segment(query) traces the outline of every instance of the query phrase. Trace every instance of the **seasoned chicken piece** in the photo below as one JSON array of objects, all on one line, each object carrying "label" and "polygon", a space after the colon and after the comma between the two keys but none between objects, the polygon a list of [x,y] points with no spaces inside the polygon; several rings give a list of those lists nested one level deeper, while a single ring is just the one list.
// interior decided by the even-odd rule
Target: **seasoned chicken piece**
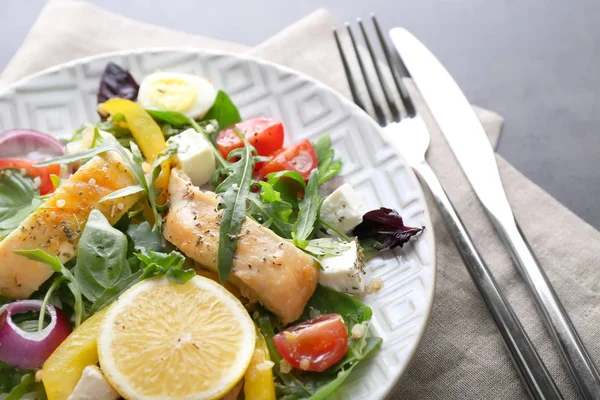
[{"label": "seasoned chicken piece", "polygon": [[119,189],[137,184],[120,156],[113,153],[107,153],[93,158],[84,165],[55,191],[47,201],[24,220],[19,227],[0,242],[0,295],[15,298],[27,298],[45,281],[52,275],[53,271],[45,264],[30,260],[21,255],[15,254],[13,250],[35,249],[39,248],[50,254],[58,257],[63,263],[76,256],[77,244],[90,212],[95,208],[101,211],[111,223],[115,223],[132,205],[140,199],[140,193],[106,202],[98,203],[101,198]]},{"label": "seasoned chicken piece", "polygon": [[[318,281],[318,266],[309,256],[270,230],[247,218],[243,224],[232,266],[230,281],[240,288],[242,295],[258,301],[278,316],[284,324],[299,319],[308,300],[312,295]],[[180,171],[173,169],[169,184],[169,193],[170,209],[163,226],[163,234],[166,239],[183,251],[186,255],[207,268],[217,272],[217,256],[220,214],[217,210],[218,200],[213,192],[203,192],[189,182]]]}]

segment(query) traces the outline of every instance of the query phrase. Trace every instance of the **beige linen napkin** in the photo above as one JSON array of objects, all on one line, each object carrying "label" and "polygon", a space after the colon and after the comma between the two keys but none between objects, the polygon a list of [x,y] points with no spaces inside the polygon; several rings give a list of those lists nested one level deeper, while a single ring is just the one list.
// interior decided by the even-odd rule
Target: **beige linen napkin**
[{"label": "beige linen napkin", "polygon": [[[331,35],[332,19],[326,11],[318,10],[252,50],[241,45],[178,32],[130,20],[113,14],[88,4],[63,0],[53,0],[46,6],[21,48],[0,77],[0,87],[44,68],[73,59],[109,51],[150,46],[185,46],[220,49],[251,54],[295,68],[348,95],[342,68]],[[396,399],[519,399],[527,397],[504,348],[502,339],[469,277],[429,194],[425,190],[432,216],[438,248],[438,281],[432,315],[425,337],[409,370],[391,398]],[[599,272],[596,268],[600,247],[600,233],[581,220],[498,156],[501,175],[510,201],[523,230],[594,359],[600,359],[600,341],[596,338],[600,296]],[[432,141],[428,158],[458,210],[485,259],[492,269],[566,398],[577,398],[565,370],[561,365],[554,348],[514,267],[443,138],[420,101],[418,102],[432,131]],[[495,113],[475,108],[492,142],[496,143],[501,130],[502,118]]]}]

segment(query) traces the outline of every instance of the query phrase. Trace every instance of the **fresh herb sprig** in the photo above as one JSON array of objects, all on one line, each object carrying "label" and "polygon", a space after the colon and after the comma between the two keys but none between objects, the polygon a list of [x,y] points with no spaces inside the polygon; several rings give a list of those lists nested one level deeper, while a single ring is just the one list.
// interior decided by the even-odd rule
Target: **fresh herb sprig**
[{"label": "fresh herb sprig", "polygon": [[193,269],[182,269],[186,259],[181,253],[174,251],[168,254],[164,253],[150,251],[146,254],[136,253],[135,256],[143,263],[143,272],[139,279],[142,280],[158,276],[165,276],[170,282],[178,284],[183,284],[193,278],[196,274]]},{"label": "fresh herb sprig", "polygon": [[267,182],[261,181],[256,183],[260,189],[260,193],[251,193],[249,196],[250,207],[248,213],[256,220],[264,226],[270,229],[283,238],[290,239],[294,226],[289,221],[293,211],[292,204],[282,200],[280,193],[274,190],[272,186]]},{"label": "fresh herb sprig", "polygon": [[246,218],[247,201],[252,181],[252,173],[254,169],[256,149],[248,143],[244,135],[239,132],[236,132],[246,145],[229,153],[229,159],[238,158],[239,160],[225,167],[223,172],[228,176],[216,188],[216,193],[223,195],[219,206],[222,211],[220,223],[217,263],[220,282],[225,283],[229,275],[242,225]]},{"label": "fresh herb sprig", "polygon": [[294,232],[291,234],[297,247],[302,247],[303,242],[311,239],[314,233],[315,226],[318,219],[320,207],[322,202],[318,192],[318,169],[314,169],[311,173],[305,190],[303,199],[299,203],[299,208],[298,217],[294,226]]},{"label": "fresh herb sprig", "polygon": [[326,134],[321,136],[313,143],[313,147],[317,155],[319,163],[319,171],[318,184],[321,185],[328,180],[339,174],[342,168],[342,163],[340,159],[336,159],[334,150],[331,145],[331,140],[330,136]]}]

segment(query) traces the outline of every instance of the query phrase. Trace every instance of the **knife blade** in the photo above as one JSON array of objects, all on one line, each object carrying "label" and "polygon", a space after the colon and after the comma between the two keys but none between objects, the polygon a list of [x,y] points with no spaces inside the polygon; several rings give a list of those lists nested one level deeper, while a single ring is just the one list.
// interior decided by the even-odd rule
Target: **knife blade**
[{"label": "knife blade", "polygon": [[432,53],[415,37],[404,28],[394,28],[389,32],[392,42],[406,70],[410,75],[479,199],[511,254],[512,259],[532,294],[542,318],[554,341],[580,395],[586,399],[600,399],[600,378],[598,371],[538,261],[522,233],[515,219],[502,184],[493,149],[480,122],[462,91],[448,72]]}]

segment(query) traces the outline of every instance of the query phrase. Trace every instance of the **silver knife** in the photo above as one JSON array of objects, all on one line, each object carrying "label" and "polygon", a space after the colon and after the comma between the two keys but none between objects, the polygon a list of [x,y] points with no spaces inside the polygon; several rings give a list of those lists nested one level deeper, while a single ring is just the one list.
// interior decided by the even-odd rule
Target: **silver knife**
[{"label": "silver knife", "polygon": [[457,84],[439,61],[421,42],[404,28],[394,28],[389,33],[406,69],[414,81],[474,190],[511,254],[512,259],[531,292],[547,328],[554,340],[580,394],[585,399],[600,399],[600,377],[596,368],[540,264],[526,240],[515,219],[505,193],[500,177],[493,149],[480,122],[468,101]]}]

